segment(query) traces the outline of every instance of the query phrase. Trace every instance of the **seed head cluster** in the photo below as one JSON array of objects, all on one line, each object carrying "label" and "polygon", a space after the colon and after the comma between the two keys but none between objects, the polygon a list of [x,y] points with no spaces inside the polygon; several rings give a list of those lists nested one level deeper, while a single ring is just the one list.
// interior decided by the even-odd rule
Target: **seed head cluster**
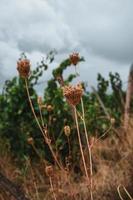
[{"label": "seed head cluster", "polygon": [[52,112],[54,108],[53,107],[50,103],[48,106],[47,104],[47,110],[48,112]]},{"label": "seed head cluster", "polygon": [[24,58],[25,59],[20,59],[17,63],[17,69],[19,73],[19,75],[23,78],[27,78],[29,76],[30,72],[30,61],[28,59]]},{"label": "seed head cluster", "polygon": [[82,85],[80,84],[75,85],[77,86],[70,86],[72,85],[66,86],[64,86],[63,89],[63,93],[67,100],[71,105],[76,106],[78,104],[79,104],[80,101],[83,94],[83,92]]},{"label": "seed head cluster", "polygon": [[79,53],[74,53],[69,56],[71,64],[76,65],[77,65],[77,64],[79,61],[80,60]]},{"label": "seed head cluster", "polygon": [[50,165],[48,166],[46,166],[45,170],[46,174],[48,177],[52,177],[54,173],[53,167]]},{"label": "seed head cluster", "polygon": [[65,127],[64,125],[64,132],[67,137],[69,137],[71,133],[71,131],[70,126],[66,125]]},{"label": "seed head cluster", "polygon": [[34,143],[34,139],[31,137],[30,136],[27,140],[27,142],[29,145],[33,145]]}]

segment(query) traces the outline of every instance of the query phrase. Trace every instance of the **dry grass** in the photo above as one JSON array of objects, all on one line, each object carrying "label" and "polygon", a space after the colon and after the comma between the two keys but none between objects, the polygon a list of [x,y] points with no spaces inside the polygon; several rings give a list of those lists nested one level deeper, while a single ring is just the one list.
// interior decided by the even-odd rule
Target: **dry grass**
[{"label": "dry grass", "polygon": [[[118,200],[119,198],[117,190],[118,185],[124,185],[129,192],[133,197],[133,190],[132,192],[133,184],[133,147],[132,149],[133,139],[132,128],[129,128],[128,132],[125,135],[123,129],[118,130],[118,135],[111,136],[105,140],[101,140],[92,148],[93,162],[93,192],[95,200]],[[21,184],[28,196],[33,200],[44,200],[42,199],[50,200],[54,199],[53,196],[53,192],[50,187],[49,180],[45,173],[44,163],[40,163],[32,165],[28,159],[26,166],[27,169],[25,173],[22,173],[15,165],[9,154],[5,151],[4,156],[2,152],[1,153],[0,161],[1,165],[0,165],[7,177],[8,177],[16,183]],[[57,200],[76,200],[89,200],[89,194],[87,186],[87,181],[85,177],[77,174],[75,175],[72,171],[68,173],[63,173],[65,172],[54,168],[54,174],[52,177],[53,186],[55,195]],[[6,200],[10,198],[1,192],[0,195],[0,200]],[[125,195],[124,198],[128,199]],[[83,166],[80,167],[83,168]]]}]

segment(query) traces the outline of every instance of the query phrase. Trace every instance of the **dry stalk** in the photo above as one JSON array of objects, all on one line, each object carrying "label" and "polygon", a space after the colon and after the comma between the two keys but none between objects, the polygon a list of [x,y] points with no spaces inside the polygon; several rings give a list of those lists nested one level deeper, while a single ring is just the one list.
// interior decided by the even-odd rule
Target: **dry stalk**
[{"label": "dry stalk", "polygon": [[124,120],[124,129],[127,130],[129,123],[129,119],[130,107],[131,99],[131,95],[133,91],[133,65],[131,65],[131,66],[128,79],[128,83],[126,95],[125,109]]},{"label": "dry stalk", "polygon": [[53,157],[55,160],[55,161],[59,167],[60,169],[64,169],[63,168],[57,159],[57,158],[50,144],[50,142],[47,142],[48,140],[47,136],[45,135],[43,130],[36,115],[33,105],[31,100],[28,86],[27,80],[25,77],[25,83],[27,94],[31,109],[37,124],[44,138],[44,139],[47,143],[51,152]]},{"label": "dry stalk", "polygon": [[78,138],[80,149],[81,154],[84,168],[86,177],[87,177],[88,182],[89,180],[89,176],[88,175],[87,168],[84,155],[83,151],[83,147],[82,146],[80,133],[79,128],[78,120],[76,107],[74,105],[74,109],[75,119],[76,125],[78,136]]},{"label": "dry stalk", "polygon": [[117,188],[118,194],[121,200],[124,200],[122,196],[120,190],[120,188],[121,186],[129,198],[131,200],[133,200],[133,199],[125,187],[121,185],[120,184]]},{"label": "dry stalk", "polygon": [[53,178],[49,177],[50,185],[53,195],[54,200],[57,200],[54,190],[52,179]]},{"label": "dry stalk", "polygon": [[88,151],[89,155],[89,159],[90,171],[90,192],[91,200],[93,200],[93,193],[92,188],[93,184],[92,180],[93,172],[92,159],[92,155],[91,148],[89,142],[87,130],[86,125],[85,118],[85,114],[83,100],[81,97],[82,114],[83,123],[84,127],[85,135],[87,143]]}]

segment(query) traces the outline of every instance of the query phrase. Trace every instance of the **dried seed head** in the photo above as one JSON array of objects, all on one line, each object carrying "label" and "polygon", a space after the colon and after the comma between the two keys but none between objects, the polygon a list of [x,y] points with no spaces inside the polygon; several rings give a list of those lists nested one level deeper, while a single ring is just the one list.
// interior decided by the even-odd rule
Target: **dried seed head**
[{"label": "dried seed head", "polygon": [[45,171],[47,176],[52,177],[53,175],[53,171],[54,173],[53,168],[50,164],[49,166],[46,166]]},{"label": "dried seed head", "polygon": [[80,60],[79,53],[74,53],[69,56],[69,57],[71,64],[76,65],[77,65],[77,64],[79,61]]},{"label": "dried seed head", "polygon": [[51,144],[51,139],[50,139],[46,137],[45,140],[45,141],[47,144]]},{"label": "dried seed head", "polygon": [[19,73],[20,76],[24,78],[27,78],[29,76],[30,72],[30,61],[28,59],[24,58],[25,59],[20,59],[17,63],[17,69]]},{"label": "dried seed head", "polygon": [[34,139],[31,137],[30,136],[27,140],[27,142],[29,145],[33,145],[34,143]]},{"label": "dried seed head", "polygon": [[40,95],[37,99],[37,101],[40,107],[41,106],[42,106],[43,103],[42,98]]},{"label": "dried seed head", "polygon": [[66,125],[65,127],[64,125],[64,132],[67,137],[69,137],[71,133],[71,131],[70,126]]},{"label": "dried seed head", "polygon": [[55,117],[53,117],[53,122],[56,122],[57,120],[57,118]]},{"label": "dried seed head", "polygon": [[45,126],[43,129],[43,131],[46,137],[47,135],[48,137],[48,130]]},{"label": "dried seed head", "polygon": [[51,105],[47,105],[47,111],[49,112],[53,111],[53,106]]},{"label": "dried seed head", "polygon": [[71,105],[76,106],[80,101],[83,94],[83,92],[82,85],[80,84],[75,85],[77,86],[67,86],[63,87],[63,93],[67,100]]},{"label": "dried seed head", "polygon": [[46,104],[42,104],[41,106],[40,104],[40,107],[43,111],[43,109],[47,109],[47,105]]},{"label": "dried seed head", "polygon": [[113,126],[115,123],[115,118],[111,118],[110,121]]}]

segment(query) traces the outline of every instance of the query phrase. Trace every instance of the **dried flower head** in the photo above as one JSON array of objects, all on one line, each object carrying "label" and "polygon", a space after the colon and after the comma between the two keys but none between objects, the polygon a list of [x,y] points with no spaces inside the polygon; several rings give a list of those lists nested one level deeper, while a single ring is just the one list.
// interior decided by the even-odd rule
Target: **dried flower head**
[{"label": "dried flower head", "polygon": [[53,122],[56,122],[57,120],[57,118],[55,117],[53,117]]},{"label": "dried flower head", "polygon": [[69,56],[69,57],[71,64],[76,65],[77,65],[77,64],[79,61],[80,60],[79,53],[74,53]]},{"label": "dried flower head", "polygon": [[41,104],[43,105],[40,105],[41,110],[47,109],[47,105],[45,104]]},{"label": "dried flower head", "polygon": [[115,123],[115,118],[111,118],[110,121],[113,126]]},{"label": "dried flower head", "polygon": [[71,131],[70,126],[66,125],[65,127],[64,125],[64,132],[67,137],[69,137],[71,133]]},{"label": "dried flower head", "polygon": [[33,145],[34,143],[34,139],[31,137],[30,136],[27,140],[27,142],[29,145]]},{"label": "dried flower head", "polygon": [[50,164],[49,166],[46,166],[45,171],[47,176],[52,177],[53,176],[53,172],[54,172],[53,168]]},{"label": "dried flower head", "polygon": [[47,104],[47,111],[49,112],[53,111],[53,106],[49,104],[48,106]]},{"label": "dried flower head", "polygon": [[30,72],[30,61],[26,58],[22,59],[18,59],[20,60],[17,62],[17,69],[19,73],[20,76],[24,78],[27,78],[29,76]]},{"label": "dried flower head", "polygon": [[67,100],[71,105],[76,106],[80,101],[83,94],[83,92],[82,85],[80,84],[75,85],[77,86],[67,86],[63,87],[63,93]]}]

